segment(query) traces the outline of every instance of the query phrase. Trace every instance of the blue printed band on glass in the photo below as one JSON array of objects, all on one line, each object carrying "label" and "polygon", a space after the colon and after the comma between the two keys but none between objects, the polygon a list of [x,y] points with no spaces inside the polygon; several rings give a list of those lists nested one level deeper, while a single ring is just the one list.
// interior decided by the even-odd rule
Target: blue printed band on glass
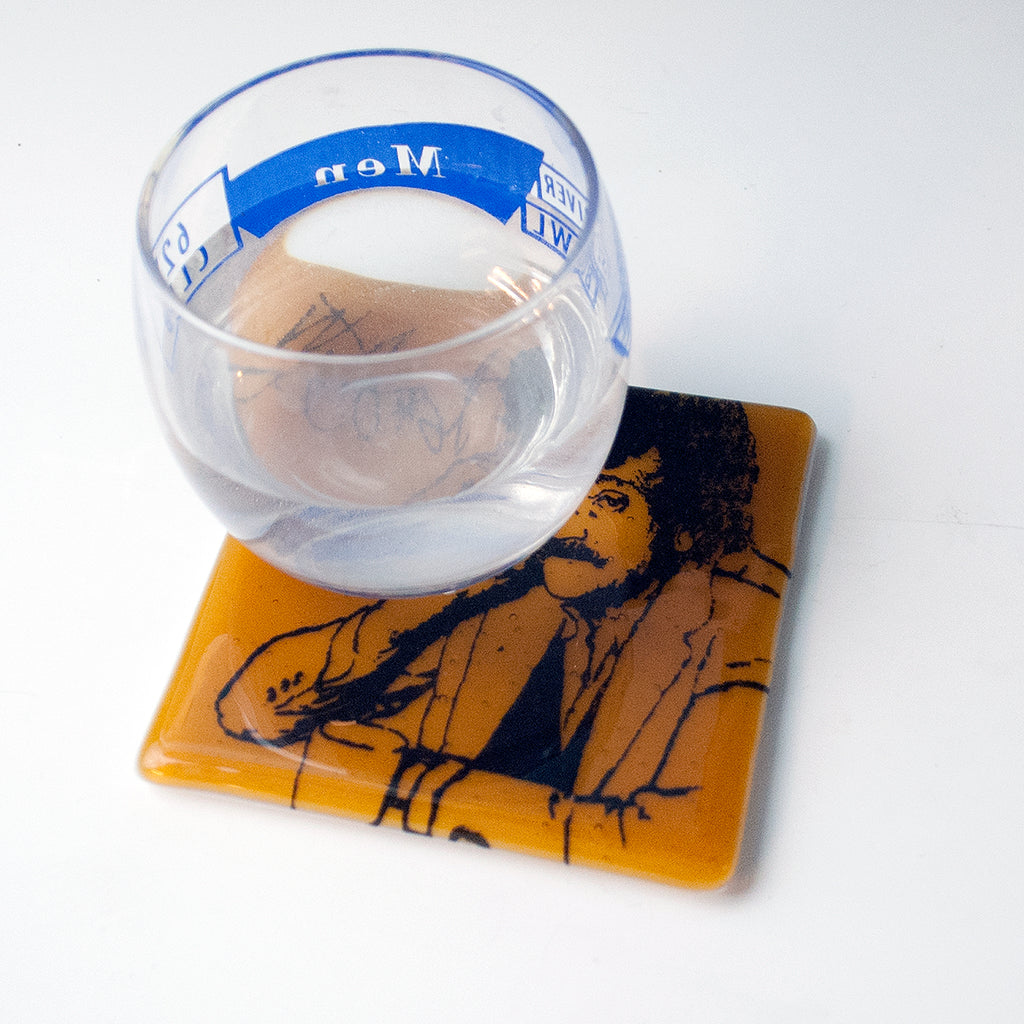
[{"label": "blue printed band on glass", "polygon": [[355,190],[379,186],[403,186],[439,192],[466,201],[504,222],[525,205],[526,196],[538,181],[543,153],[535,147],[514,138],[482,128],[446,123],[410,123],[359,128],[335,133],[286,150],[225,181],[226,198],[233,226],[261,237],[290,216],[323,199]]}]

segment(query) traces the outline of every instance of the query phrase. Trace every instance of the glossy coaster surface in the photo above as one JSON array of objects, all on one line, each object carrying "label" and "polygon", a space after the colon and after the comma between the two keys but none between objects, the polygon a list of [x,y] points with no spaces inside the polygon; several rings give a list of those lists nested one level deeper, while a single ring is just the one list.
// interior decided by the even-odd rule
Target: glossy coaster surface
[{"label": "glossy coaster surface", "polygon": [[285,576],[229,538],[221,552],[173,679],[142,750],[141,769],[152,780],[230,792],[458,841],[507,848],[694,887],[712,887],[727,880],[736,862],[813,437],[812,420],[794,410],[631,388],[622,425],[605,470],[579,509],[552,541],[521,565],[459,593],[414,599],[369,600],[326,591]]}]

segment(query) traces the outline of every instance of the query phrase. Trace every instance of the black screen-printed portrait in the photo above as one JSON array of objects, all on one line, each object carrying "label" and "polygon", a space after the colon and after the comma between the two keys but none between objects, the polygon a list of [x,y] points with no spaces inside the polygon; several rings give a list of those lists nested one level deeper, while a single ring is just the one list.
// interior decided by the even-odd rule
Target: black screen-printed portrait
[{"label": "black screen-printed portrait", "polygon": [[[791,572],[795,526],[813,428],[800,412],[633,388],[607,465],[569,521],[534,555],[498,576],[460,592],[430,598],[374,601],[329,594],[284,578],[236,545],[226,551],[221,591],[241,600],[248,572],[251,592],[279,595],[262,637],[227,599],[210,613],[237,620],[233,631],[209,622],[210,640],[188,687],[188,717],[207,714],[201,731],[233,767],[251,775],[253,794],[454,841],[514,849],[699,886],[722,883],[735,864],[783,598]],[[190,781],[210,785],[197,762],[211,753],[193,754]],[[161,774],[180,774],[165,738]],[[217,605],[217,576],[206,606]]]}]

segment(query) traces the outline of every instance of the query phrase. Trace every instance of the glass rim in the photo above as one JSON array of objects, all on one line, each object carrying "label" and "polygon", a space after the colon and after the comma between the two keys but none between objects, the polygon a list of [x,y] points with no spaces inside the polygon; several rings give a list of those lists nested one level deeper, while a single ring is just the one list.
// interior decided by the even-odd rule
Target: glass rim
[{"label": "glass rim", "polygon": [[[152,165],[146,177],[137,203],[135,259],[162,302],[210,340],[272,359],[336,365],[361,365],[407,361],[445,350],[462,347],[502,333],[537,314],[564,290],[565,279],[574,273],[591,236],[603,199],[600,182],[590,148],[572,119],[545,94],[517,76],[477,60],[431,50],[380,48],[333,52],[297,61],[260,74],[233,88],[207,104],[174,134]],[[574,248],[548,282],[527,300],[477,328],[424,346],[396,352],[355,354],[319,353],[271,347],[217,326],[197,314],[167,285],[150,253],[148,217],[154,185],[172,156],[197,126],[226,103],[264,82],[313,65],[369,57],[398,57],[454,64],[495,78],[518,90],[542,108],[565,132],[582,163],[588,186],[587,209]]]}]

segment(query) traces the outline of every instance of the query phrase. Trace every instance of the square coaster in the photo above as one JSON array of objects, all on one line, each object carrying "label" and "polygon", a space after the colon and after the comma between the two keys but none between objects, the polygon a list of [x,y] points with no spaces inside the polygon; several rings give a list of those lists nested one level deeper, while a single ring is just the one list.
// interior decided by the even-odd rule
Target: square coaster
[{"label": "square coaster", "polygon": [[810,417],[793,410],[630,387],[623,423],[605,469],[574,516],[547,545],[520,565],[459,593],[412,599],[370,600],[320,589],[282,574],[229,537],[222,549],[167,693],[142,749],[141,771],[155,781],[224,791],[457,841],[505,848],[694,887],[713,887],[728,880],[736,861],[814,434]]}]

